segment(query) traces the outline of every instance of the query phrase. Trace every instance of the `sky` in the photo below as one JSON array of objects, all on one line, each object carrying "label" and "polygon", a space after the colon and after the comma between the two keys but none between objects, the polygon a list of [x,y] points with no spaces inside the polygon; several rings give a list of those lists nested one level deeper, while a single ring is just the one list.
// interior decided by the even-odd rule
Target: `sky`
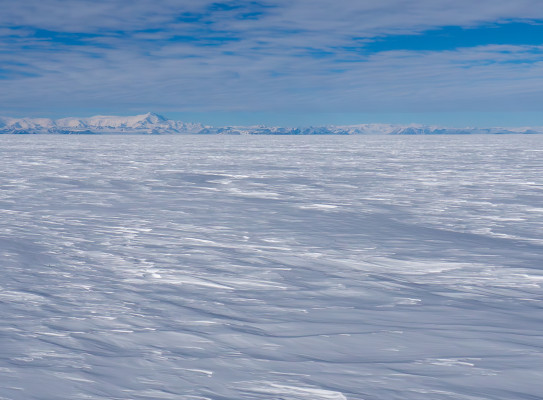
[{"label": "sky", "polygon": [[106,115],[130,115],[155,112],[170,118],[212,124],[270,124],[287,125],[348,124],[374,122],[437,124],[455,126],[496,126],[543,125],[543,5],[540,0],[280,0],[261,1],[149,0],[0,0],[0,115],[16,117],[51,117]]}]

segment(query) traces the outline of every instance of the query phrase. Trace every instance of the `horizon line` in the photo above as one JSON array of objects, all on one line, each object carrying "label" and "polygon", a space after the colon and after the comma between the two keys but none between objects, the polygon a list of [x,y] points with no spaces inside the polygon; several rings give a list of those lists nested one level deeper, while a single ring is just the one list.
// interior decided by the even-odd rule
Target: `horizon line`
[{"label": "horizon line", "polygon": [[[299,128],[338,127],[348,127],[374,125],[425,127],[433,128],[456,129],[472,129],[511,128],[515,129],[524,128],[543,128],[543,122],[539,123],[509,124],[500,123],[492,124],[451,124],[435,122],[409,121],[385,121],[377,119],[376,121],[367,121],[367,116],[359,119],[366,119],[364,122],[332,122],[324,123],[316,121],[313,123],[271,123],[262,121],[260,122],[245,123],[241,121],[233,123],[209,123],[201,120],[197,120],[190,118],[183,118],[181,119],[169,117],[172,113],[159,113],[152,111],[142,113],[131,114],[123,113],[119,114],[109,113],[100,113],[88,116],[80,116],[72,115],[56,117],[44,116],[18,116],[0,115],[0,119],[23,120],[49,120],[56,124],[57,121],[70,119],[81,120],[88,120],[94,118],[131,118],[151,116],[155,116],[167,121],[180,122],[187,124],[198,124],[208,128],[261,127],[288,128],[292,129]],[[397,113],[389,115],[400,115],[409,113]],[[216,114],[214,113],[196,113],[199,114]],[[244,113],[260,115],[260,113]],[[183,112],[173,113],[174,114],[184,114]],[[332,115],[339,113],[328,113]]]}]

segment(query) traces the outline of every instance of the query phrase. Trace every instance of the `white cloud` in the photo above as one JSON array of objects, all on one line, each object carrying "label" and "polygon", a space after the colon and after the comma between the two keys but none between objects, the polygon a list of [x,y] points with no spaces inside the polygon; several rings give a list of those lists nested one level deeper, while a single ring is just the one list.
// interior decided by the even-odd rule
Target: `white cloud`
[{"label": "white cloud", "polygon": [[[463,109],[496,109],[533,108],[543,97],[536,89],[542,85],[543,50],[536,46],[484,46],[447,51],[423,52],[399,51],[362,55],[347,49],[375,36],[396,33],[415,33],[442,26],[467,26],[516,19],[543,19],[543,9],[537,0],[510,1],[388,0],[375,1],[281,0],[263,2],[229,1],[223,3],[237,8],[215,6],[209,1],[93,1],[73,0],[68,4],[60,0],[27,0],[7,5],[0,14],[0,46],[1,112],[23,110],[43,112],[53,108],[105,110],[110,112],[185,110],[202,111],[225,110],[245,110],[409,111]],[[259,13],[252,19],[238,17],[251,12]],[[35,29],[52,31],[35,36]]]},{"label": "white cloud", "polygon": [[[520,19],[543,19],[543,8],[538,0],[480,0],[476,2],[469,0],[368,0],[270,0],[261,2],[242,0],[225,1],[195,0],[133,0],[129,2],[122,0],[72,0],[68,3],[64,0],[26,0],[3,4],[0,19],[0,25],[29,26],[56,31],[100,33],[105,30],[130,31],[149,28],[174,27],[179,16],[184,13],[203,14],[208,21],[214,21],[220,28],[230,31],[261,31],[293,28],[310,31],[351,35],[356,34],[371,35],[394,32],[409,32],[447,25],[467,26],[484,22]],[[261,11],[265,14],[256,19],[246,21],[227,17],[250,11]],[[213,4],[225,4],[239,7],[229,11],[213,10]],[[178,27],[185,24],[178,22]]]}]

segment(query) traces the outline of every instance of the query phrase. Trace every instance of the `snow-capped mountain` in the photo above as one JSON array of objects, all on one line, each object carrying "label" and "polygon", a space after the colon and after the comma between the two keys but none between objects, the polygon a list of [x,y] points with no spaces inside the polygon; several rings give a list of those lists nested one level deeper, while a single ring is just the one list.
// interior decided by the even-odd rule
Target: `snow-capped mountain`
[{"label": "snow-capped mountain", "polygon": [[480,128],[467,127],[463,128],[455,128],[414,124],[403,125],[397,124],[375,124],[337,125],[310,127],[284,127],[259,125],[255,126],[233,126],[215,127],[205,126],[199,123],[188,123],[168,119],[155,113],[149,113],[135,116],[97,116],[86,118],[79,118],[71,117],[54,120],[43,118],[18,118],[0,117],[0,134],[211,134],[234,135],[426,135],[449,134],[532,134],[543,133],[543,127],[527,127],[505,128],[500,127]]},{"label": "snow-capped mountain", "polygon": [[543,127],[527,127],[505,128],[500,127],[482,128],[467,127],[465,128],[455,128],[436,126],[429,126],[417,124],[402,125],[394,124],[360,124],[358,125],[326,126],[290,128],[286,127],[250,126],[233,126],[214,128],[208,127],[198,133],[203,134],[253,135],[424,135],[457,134],[530,134],[543,133]]},{"label": "snow-capped mountain", "polygon": [[79,118],[71,117],[54,120],[41,118],[24,118],[18,119],[12,118],[0,117],[0,133],[31,134],[190,134],[197,133],[204,129],[203,125],[196,123],[188,123],[166,119],[165,117],[152,113],[132,116],[97,116],[86,118]]}]

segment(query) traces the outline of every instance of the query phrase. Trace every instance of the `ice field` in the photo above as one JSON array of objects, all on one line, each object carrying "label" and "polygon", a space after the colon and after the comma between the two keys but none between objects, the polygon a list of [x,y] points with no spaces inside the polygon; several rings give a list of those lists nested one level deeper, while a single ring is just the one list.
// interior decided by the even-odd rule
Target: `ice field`
[{"label": "ice field", "polygon": [[133,136],[0,136],[0,399],[18,400],[105,399],[248,400],[535,400],[543,397],[543,135],[493,136],[321,136],[317,137]]}]

